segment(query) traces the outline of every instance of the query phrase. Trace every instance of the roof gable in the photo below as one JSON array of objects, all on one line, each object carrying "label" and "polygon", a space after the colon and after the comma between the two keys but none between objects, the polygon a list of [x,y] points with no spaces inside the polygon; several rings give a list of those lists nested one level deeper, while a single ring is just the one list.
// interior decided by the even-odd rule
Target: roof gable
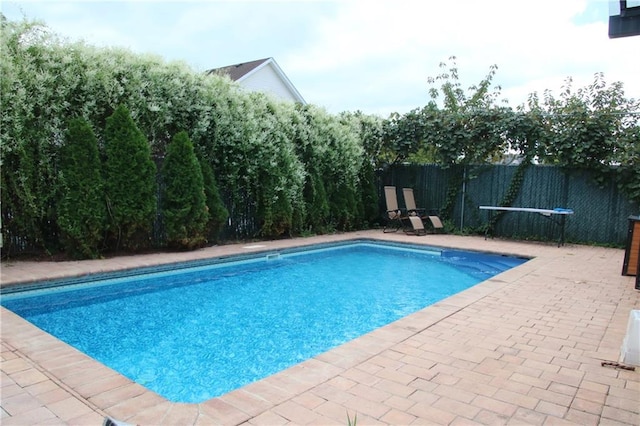
[{"label": "roof gable", "polygon": [[[209,70],[206,74],[228,75],[232,80],[237,82],[251,90],[270,92],[277,96],[286,98],[302,104],[306,104],[306,102],[272,57],[243,63],[236,64]],[[273,87],[262,86],[263,82],[260,81],[260,72],[264,73],[263,77],[269,75],[275,75],[279,81],[279,85],[287,92],[287,96],[282,96],[282,93],[278,93]]]},{"label": "roof gable", "polygon": [[207,71],[207,74],[211,74],[213,73],[221,75],[227,75],[234,81],[240,81],[250,73],[256,69],[270,60],[272,58],[266,58],[249,62],[236,64],[214,69]]}]

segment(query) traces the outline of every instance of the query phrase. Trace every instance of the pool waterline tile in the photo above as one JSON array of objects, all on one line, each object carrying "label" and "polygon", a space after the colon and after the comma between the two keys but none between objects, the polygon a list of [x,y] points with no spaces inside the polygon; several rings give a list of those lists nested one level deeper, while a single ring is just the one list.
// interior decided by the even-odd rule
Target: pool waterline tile
[{"label": "pool waterline tile", "polygon": [[[398,343],[399,337],[385,329],[373,340],[363,339],[364,351],[358,351],[358,339],[348,344],[357,352],[366,353],[370,350],[375,350],[377,343],[371,346],[372,342],[387,340],[391,335],[392,341],[387,341],[387,349],[408,341],[431,342],[423,345],[424,350],[437,350],[429,353],[454,353],[456,349],[460,350],[471,337],[462,326],[466,320],[472,326],[474,317],[482,320],[484,309],[474,309],[488,298],[503,302],[493,306],[494,313],[487,317],[489,321],[499,321],[497,328],[510,326],[508,319],[514,315],[514,300],[518,303],[525,300],[536,302],[519,313],[518,317],[526,317],[530,315],[535,318],[551,309],[563,310],[566,303],[566,311],[590,308],[586,305],[568,304],[572,290],[578,291],[588,288],[595,292],[606,285],[601,291],[607,294],[609,302],[617,305],[599,345],[593,353],[582,355],[578,362],[582,366],[598,364],[597,355],[611,354],[616,342],[620,343],[623,336],[629,309],[639,309],[638,292],[628,291],[632,284],[632,277],[619,277],[622,258],[622,250],[567,246],[560,248],[529,243],[515,243],[496,240],[483,241],[479,238],[444,236],[409,237],[398,234],[382,235],[377,231],[313,239],[314,242],[329,240],[333,238],[343,239],[374,236],[395,241],[423,242],[431,245],[450,246],[462,249],[475,249],[536,257],[536,268],[529,268],[531,261],[519,268],[528,267],[521,277],[516,276],[483,294],[477,293],[478,300],[474,302],[470,296],[450,303],[442,302],[440,306],[433,306],[417,313],[411,321],[400,320],[396,329],[416,333]],[[48,336],[19,318],[14,318],[2,308],[2,332],[3,350],[9,350],[12,356],[46,362],[38,353],[39,349],[52,347],[49,338],[45,338],[46,345],[38,345],[39,337]],[[576,382],[577,375],[581,369],[568,369],[562,374],[545,373],[544,379],[550,381],[552,386],[572,386],[580,389],[584,386],[589,389],[605,386],[620,389],[638,389],[638,372],[627,373],[614,370],[615,378],[589,372]],[[224,402],[220,397],[197,405],[203,416],[193,422],[204,424],[216,423],[237,424],[246,421],[251,422],[252,415]],[[306,399],[305,395],[311,395],[320,384],[314,385],[311,378],[316,376],[316,380],[327,380],[328,376],[340,377],[348,372],[349,368],[334,364],[334,370],[325,376],[313,374],[308,377],[304,369],[286,373],[290,379],[279,380],[283,383],[300,383],[305,385],[293,386],[290,390],[291,398]],[[459,418],[456,414],[447,411],[447,404],[442,404],[437,408],[422,404],[420,409],[399,402],[396,395],[386,406],[385,414],[397,406],[408,406],[402,412],[420,419],[441,420]],[[495,416],[504,403],[484,392],[469,405],[483,410],[472,420],[479,421],[500,418]],[[638,414],[625,409],[618,400],[603,403],[603,417],[630,423],[638,423]],[[299,412],[285,401],[281,404],[267,403],[258,415],[264,419],[273,414],[287,414],[289,422]],[[541,405],[532,412],[541,419],[552,419],[561,414],[565,419],[578,418],[575,410],[564,409],[552,410],[549,405]],[[153,411],[153,406],[140,413],[113,411],[129,417],[120,420],[134,419],[137,424],[166,424],[161,416],[149,417],[145,421],[144,412]],[[76,398],[83,400],[99,415],[106,413],[114,406],[99,406],[94,403],[96,399],[77,393]],[[448,318],[455,319],[460,318],[458,331],[449,336],[445,328],[433,334],[433,329],[440,329],[439,324],[445,323]],[[446,366],[451,362],[463,365],[449,354],[444,360],[434,360],[437,364],[430,370],[447,371]],[[335,403],[353,413],[353,406],[359,406],[356,395],[352,395],[351,402]],[[321,404],[316,407],[307,407],[305,413],[311,412],[314,418],[328,420],[319,410]],[[219,253],[232,254],[232,247],[213,248],[204,251]],[[521,407],[509,414],[515,421],[523,415],[525,408]],[[385,382],[385,378],[372,373],[372,386]],[[13,272],[3,264],[3,283],[12,276]],[[373,419],[384,423],[385,415],[366,411]],[[415,376],[414,381],[409,384],[417,389],[420,385],[419,380],[425,380],[424,384],[433,383]],[[545,303],[544,291],[548,293],[546,299],[552,300],[555,295],[566,294],[552,303]],[[283,241],[266,243],[271,247],[286,245]],[[63,276],[63,271],[49,268],[52,275]],[[453,374],[461,375],[464,369],[450,369]],[[103,271],[113,268],[113,264],[101,265]],[[438,398],[437,393],[427,397],[435,403]],[[345,423],[346,416],[340,420],[334,419],[336,424]],[[505,333],[504,339],[509,342],[514,338]],[[54,378],[65,388],[64,379]],[[172,403],[160,402],[158,406],[165,407]],[[29,336],[27,342],[21,341],[23,335]],[[362,413],[357,419],[364,419],[368,416]],[[152,264],[151,260],[145,259],[143,264]],[[572,348],[578,346],[578,342],[571,344],[567,342]],[[583,286],[577,285],[581,280],[587,282]],[[323,363],[333,363],[325,357]],[[509,379],[502,379],[504,384],[509,384]],[[193,257],[205,256],[200,252]],[[272,376],[276,381],[280,373]],[[395,418],[390,413],[386,419]],[[377,330],[369,335],[377,336]],[[461,380],[455,386],[462,382],[464,387],[465,380]],[[426,340],[423,335],[433,337]],[[325,395],[329,402],[331,395]],[[515,400],[518,395],[510,395]],[[489,374],[485,369],[482,374]],[[599,287],[592,283],[600,283]],[[390,375],[388,371],[382,375]],[[436,358],[441,355],[426,358]],[[574,295],[582,296],[579,292]],[[3,373],[3,386],[5,381]],[[430,311],[440,312],[435,314]],[[534,351],[536,346],[531,346]]]}]

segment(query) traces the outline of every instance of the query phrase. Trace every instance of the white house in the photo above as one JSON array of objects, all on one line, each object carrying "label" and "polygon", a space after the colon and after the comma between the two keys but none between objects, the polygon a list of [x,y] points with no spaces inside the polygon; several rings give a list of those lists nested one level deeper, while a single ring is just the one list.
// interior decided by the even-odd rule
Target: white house
[{"label": "white house", "polygon": [[251,91],[268,93],[280,99],[299,103],[305,105],[306,102],[272,57],[249,62],[237,64],[209,70],[208,74],[214,73],[223,75],[226,74],[234,81],[238,82],[241,86]]}]

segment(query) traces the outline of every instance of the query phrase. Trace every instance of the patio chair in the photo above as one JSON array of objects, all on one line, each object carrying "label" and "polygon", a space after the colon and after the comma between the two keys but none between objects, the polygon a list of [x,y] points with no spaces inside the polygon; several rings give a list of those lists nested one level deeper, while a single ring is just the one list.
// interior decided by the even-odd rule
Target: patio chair
[{"label": "patio chair", "polygon": [[408,216],[408,221],[412,228],[405,228],[404,232],[408,234],[419,235],[426,235],[427,233],[426,229],[425,229],[423,221],[420,217],[416,215],[411,215],[413,216]]},{"label": "patio chair", "polygon": [[408,216],[411,217],[418,216],[423,222],[429,221],[433,229],[433,232],[440,232],[444,231],[444,227],[441,220],[437,214],[433,210],[428,215],[425,208],[418,208],[416,205],[413,189],[411,188],[403,188],[403,194]]},{"label": "patio chair", "polygon": [[384,233],[395,232],[404,227],[403,221],[407,218],[406,212],[399,208],[397,199],[396,188],[395,186],[385,186],[384,188],[386,205],[386,212],[384,217],[386,221],[383,231]]}]

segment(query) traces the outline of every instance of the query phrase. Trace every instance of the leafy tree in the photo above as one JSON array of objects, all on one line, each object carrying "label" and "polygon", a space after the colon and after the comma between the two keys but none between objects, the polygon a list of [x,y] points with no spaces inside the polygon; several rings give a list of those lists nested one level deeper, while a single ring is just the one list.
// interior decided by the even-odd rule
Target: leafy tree
[{"label": "leafy tree", "polygon": [[361,200],[359,203],[361,210],[360,215],[363,219],[362,227],[368,228],[379,222],[380,218],[378,201],[379,203],[378,192],[378,184],[372,163],[368,161],[364,161],[360,170],[359,179],[360,187],[358,192],[361,196]]},{"label": "leafy tree", "polygon": [[[503,132],[503,123],[512,111],[506,107],[497,107],[496,102],[500,92],[500,86],[495,86],[491,92],[493,78],[497,70],[497,65],[492,65],[486,77],[477,85],[471,85],[468,95],[461,87],[455,57],[450,57],[451,67],[434,78],[428,78],[430,84],[441,83],[440,89],[433,87],[430,90],[431,101],[423,111],[432,123],[424,123],[425,143],[435,149],[435,157],[445,166],[456,164],[482,164],[494,159],[505,151],[506,143]],[[436,108],[436,103],[442,95],[443,109]],[[441,68],[446,68],[446,63],[440,63]]]},{"label": "leafy tree", "polygon": [[622,141],[621,145],[620,162],[620,166],[616,168],[619,185],[624,192],[636,203],[640,206],[640,124],[624,129],[620,137]]},{"label": "leafy tree", "polygon": [[427,116],[419,109],[414,109],[403,115],[394,112],[384,124],[384,129],[383,138],[384,144],[381,152],[381,156],[384,162],[391,164],[397,164],[405,161],[414,156],[424,147],[427,134],[425,127],[429,122]]},{"label": "leafy tree", "polygon": [[106,153],[105,172],[105,181],[109,219],[109,230],[116,249],[121,247],[134,250],[149,247],[151,231],[156,212],[156,167],[151,158],[148,142],[133,120],[128,109],[121,104],[106,121],[105,136]]},{"label": "leafy tree", "polygon": [[202,174],[208,215],[208,218],[205,229],[205,235],[209,241],[217,241],[222,230],[229,216],[228,212],[221,199],[213,170],[209,162],[200,155],[199,161]]},{"label": "leafy tree", "polygon": [[638,136],[640,123],[637,113],[640,108],[640,100],[629,99],[625,96],[622,83],[616,82],[607,86],[602,73],[595,73],[593,82],[585,87],[575,90],[571,78],[567,79],[559,98],[555,98],[549,90],[545,92],[542,106],[536,96],[532,98],[529,104],[530,110],[538,115],[544,129],[535,152],[540,163],[558,165],[567,169],[589,170],[595,173],[595,178],[598,183],[603,183],[614,173],[622,189],[634,199],[640,201],[640,193],[638,189],[640,178],[637,165]]},{"label": "leafy tree", "polygon": [[106,210],[100,161],[96,137],[89,123],[81,118],[70,120],[65,137],[65,142],[60,151],[60,173],[61,197],[58,208],[58,219],[66,252],[74,257],[85,258],[95,258],[99,256],[99,246],[103,239],[106,219]]},{"label": "leafy tree", "polygon": [[13,23],[0,16],[0,110],[0,164],[0,191],[2,211],[3,255],[8,255],[14,242],[26,249],[43,249],[49,253],[59,249],[59,233],[56,217],[56,197],[57,173],[55,165],[67,115],[63,113],[62,100],[54,90],[56,79],[64,80],[68,74],[61,72],[56,74],[44,72],[43,68],[55,67],[62,59],[58,52],[51,52],[47,45],[55,39],[39,22],[27,22]]},{"label": "leafy tree", "polygon": [[252,150],[259,160],[255,167],[256,172],[255,197],[257,209],[256,218],[260,227],[259,234],[266,237],[279,237],[292,234],[294,227],[294,212],[302,202],[300,194],[302,186],[303,168],[302,164],[295,154],[293,146],[294,132],[292,122],[293,107],[277,103],[262,94],[254,93],[250,95],[253,111],[256,115],[252,131],[255,135],[255,145]]},{"label": "leafy tree", "polygon": [[206,242],[206,226],[209,219],[207,209],[204,183],[201,168],[195,153],[193,145],[186,132],[182,131],[176,134],[168,146],[162,169],[162,175],[164,182],[161,198],[165,229],[169,246],[180,249],[193,249],[203,246]]},{"label": "leafy tree", "polygon": [[375,169],[381,166],[380,155],[383,145],[383,121],[380,117],[363,114],[359,111],[355,113],[341,113],[342,124],[351,126],[353,133],[357,135],[362,149],[361,163],[358,174],[358,184],[356,188],[357,217],[361,218],[361,222],[356,226],[367,228],[379,223],[380,217],[378,198],[378,181]]}]

